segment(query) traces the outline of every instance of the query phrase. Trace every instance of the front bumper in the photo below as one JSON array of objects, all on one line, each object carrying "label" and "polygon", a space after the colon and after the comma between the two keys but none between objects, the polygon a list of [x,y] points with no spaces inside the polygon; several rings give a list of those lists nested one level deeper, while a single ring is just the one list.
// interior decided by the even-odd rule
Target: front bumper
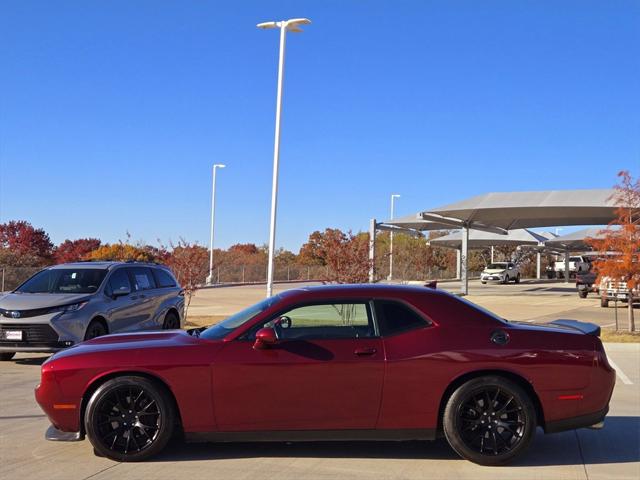
[{"label": "front bumper", "polygon": [[65,432],[58,429],[51,424],[45,433],[45,439],[51,441],[64,441],[68,442],[79,441],[84,440],[85,436],[82,432]]},{"label": "front bumper", "polygon": [[[47,323],[16,323],[2,322],[0,325],[0,351],[11,352],[55,352],[73,345],[74,341],[68,340],[62,341],[57,331],[52,326]],[[15,333],[20,332],[20,339],[15,339],[10,335]]]}]

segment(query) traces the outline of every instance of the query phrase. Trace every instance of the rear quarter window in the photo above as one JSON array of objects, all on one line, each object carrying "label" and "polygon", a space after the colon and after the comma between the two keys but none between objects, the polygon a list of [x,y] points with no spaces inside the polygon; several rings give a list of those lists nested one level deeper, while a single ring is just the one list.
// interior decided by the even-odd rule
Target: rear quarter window
[{"label": "rear quarter window", "polygon": [[378,321],[380,332],[382,336],[389,336],[395,334],[429,326],[430,322],[420,315],[412,308],[400,302],[391,300],[383,300],[379,301],[375,301],[376,315]]}]

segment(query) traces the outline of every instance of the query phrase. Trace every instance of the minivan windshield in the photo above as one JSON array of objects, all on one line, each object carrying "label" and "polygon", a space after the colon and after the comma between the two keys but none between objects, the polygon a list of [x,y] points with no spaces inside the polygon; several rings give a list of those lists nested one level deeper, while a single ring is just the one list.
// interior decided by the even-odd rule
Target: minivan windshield
[{"label": "minivan windshield", "polygon": [[61,294],[88,294],[96,292],[102,283],[107,273],[107,269],[83,268],[54,268],[41,271],[30,278],[18,287],[14,292],[19,293],[38,293]]},{"label": "minivan windshield", "polygon": [[200,334],[200,338],[211,339],[219,339],[223,338],[232,331],[245,324],[276,303],[282,298],[278,295],[266,299],[239,312],[229,317],[223,321],[208,328]]}]

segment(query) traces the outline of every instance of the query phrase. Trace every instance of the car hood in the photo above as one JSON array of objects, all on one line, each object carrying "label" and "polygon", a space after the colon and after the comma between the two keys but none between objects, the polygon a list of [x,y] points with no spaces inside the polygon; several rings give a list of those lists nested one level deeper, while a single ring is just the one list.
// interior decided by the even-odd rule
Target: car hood
[{"label": "car hood", "polygon": [[505,271],[505,269],[486,269],[481,273],[491,274],[495,274],[504,273]]},{"label": "car hood", "polygon": [[112,352],[118,354],[128,351],[133,351],[138,353],[148,349],[179,347],[197,344],[201,340],[182,330],[170,330],[166,331],[156,331],[114,334],[98,337],[78,344],[70,348],[60,351],[50,358],[57,359],[68,357],[101,352]]},{"label": "car hood", "polygon": [[7,310],[29,310],[45,308],[76,303],[86,300],[89,296],[88,294],[59,294],[37,293],[9,293],[0,297],[0,308]]}]

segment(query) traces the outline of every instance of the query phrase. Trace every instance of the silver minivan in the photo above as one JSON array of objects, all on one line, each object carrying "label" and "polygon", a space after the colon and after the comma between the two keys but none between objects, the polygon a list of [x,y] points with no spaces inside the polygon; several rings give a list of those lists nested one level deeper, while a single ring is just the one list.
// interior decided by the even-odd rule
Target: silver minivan
[{"label": "silver minivan", "polygon": [[13,291],[0,296],[0,360],[9,360],[18,352],[54,352],[91,338],[112,333],[160,329],[177,329],[183,326],[184,295],[182,289],[169,269],[161,265],[136,262],[81,262],[53,266],[36,273]]}]

